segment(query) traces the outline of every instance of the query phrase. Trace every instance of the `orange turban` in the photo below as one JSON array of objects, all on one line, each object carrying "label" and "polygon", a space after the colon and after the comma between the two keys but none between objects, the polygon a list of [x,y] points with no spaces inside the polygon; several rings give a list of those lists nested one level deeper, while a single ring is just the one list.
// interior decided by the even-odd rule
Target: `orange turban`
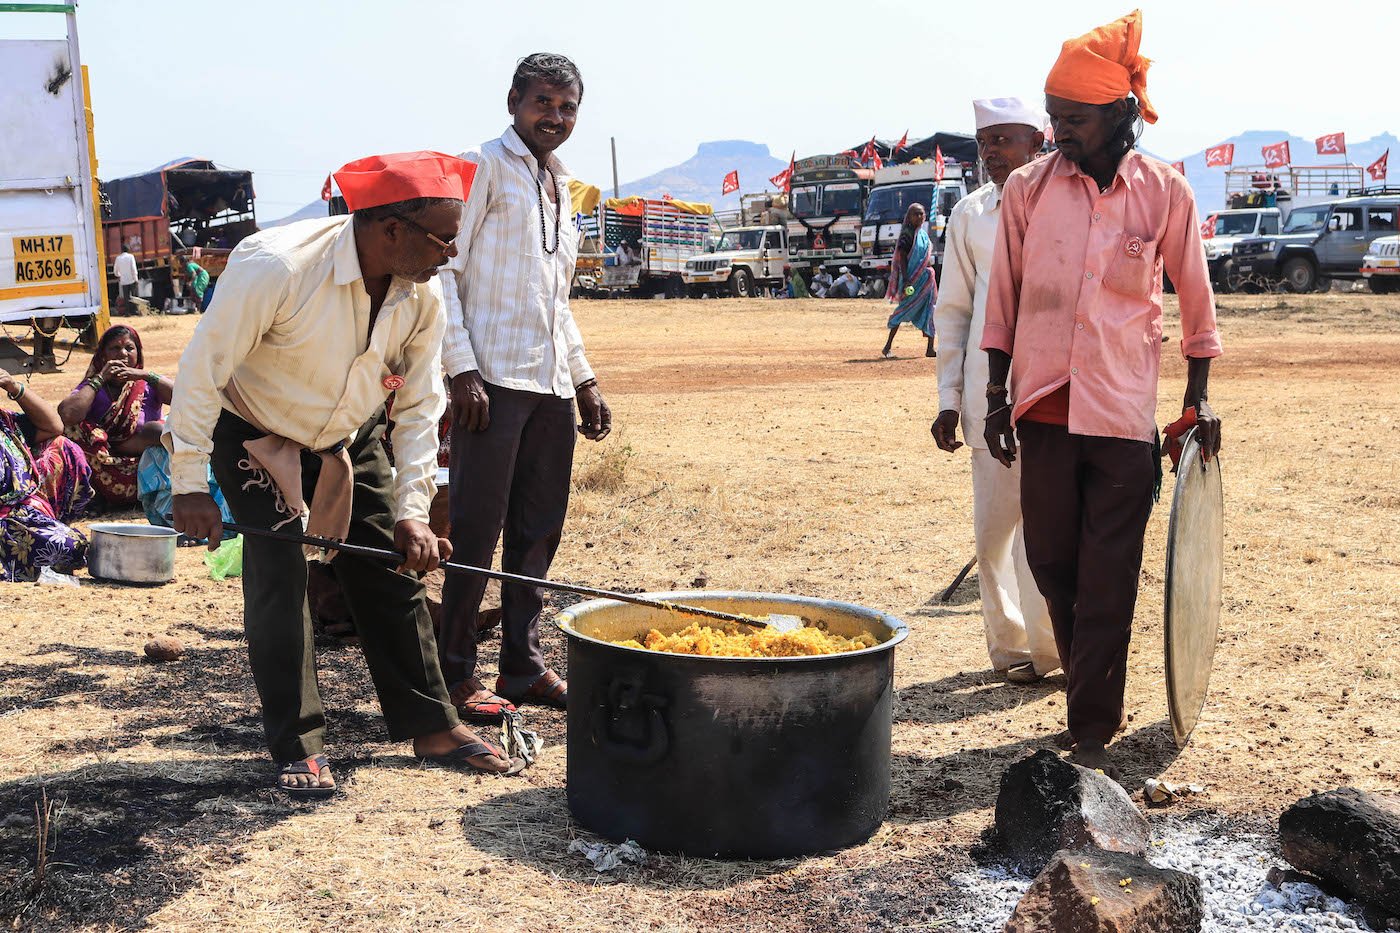
[{"label": "orange turban", "polygon": [[1151,62],[1139,54],[1142,31],[1141,10],[1136,10],[1130,14],[1079,37],[1064,42],[1058,59],[1047,77],[1044,90],[1049,95],[1083,103],[1105,104],[1126,98],[1131,93],[1138,101],[1143,118],[1148,123],[1156,123],[1157,114],[1146,95],[1146,73]]}]

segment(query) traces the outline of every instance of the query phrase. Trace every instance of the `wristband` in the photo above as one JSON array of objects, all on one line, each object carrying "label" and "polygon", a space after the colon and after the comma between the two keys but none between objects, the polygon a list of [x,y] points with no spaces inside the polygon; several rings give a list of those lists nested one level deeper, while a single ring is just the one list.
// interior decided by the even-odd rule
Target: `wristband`
[{"label": "wristband", "polygon": [[575,391],[579,392],[587,388],[596,387],[598,383],[596,378],[591,378],[575,386]]},{"label": "wristband", "polygon": [[989,383],[986,388],[986,397],[990,399],[997,396],[1004,396],[1008,395],[1008,388],[1004,385],[997,385]]},{"label": "wristband", "polygon": [[18,386],[17,391],[7,392],[8,397],[13,401],[17,401],[24,395],[27,390],[27,385],[23,383],[17,383]]}]

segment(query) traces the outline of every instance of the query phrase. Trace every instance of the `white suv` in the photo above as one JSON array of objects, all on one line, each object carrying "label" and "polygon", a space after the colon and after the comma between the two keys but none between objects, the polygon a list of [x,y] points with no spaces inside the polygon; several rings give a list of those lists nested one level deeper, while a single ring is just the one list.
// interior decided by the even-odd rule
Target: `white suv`
[{"label": "white suv", "polygon": [[1377,294],[1388,294],[1400,291],[1400,236],[1393,235],[1378,238],[1372,241],[1363,259],[1361,273],[1372,291]]}]

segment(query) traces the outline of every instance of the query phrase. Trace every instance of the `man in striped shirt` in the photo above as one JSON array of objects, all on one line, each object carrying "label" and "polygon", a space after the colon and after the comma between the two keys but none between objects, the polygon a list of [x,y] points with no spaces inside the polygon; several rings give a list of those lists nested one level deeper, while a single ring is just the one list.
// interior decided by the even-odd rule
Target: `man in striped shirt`
[{"label": "man in striped shirt", "polygon": [[[574,398],[582,421],[577,432],[600,441],[611,431],[611,413],[601,395],[567,301],[577,253],[566,169],[553,152],[571,135],[584,89],[576,66],[563,56],[538,52],[519,61],[506,102],[514,124],[499,138],[461,155],[479,166],[470,198],[465,205],[458,253],[442,273],[447,316],[442,362],[451,379],[452,440],[450,466],[451,540],[456,558],[472,565],[489,565],[503,532],[502,570],[545,577],[561,539],[568,501],[575,431]],[[445,582],[439,654],[454,703],[465,717],[478,722],[496,720],[518,702],[534,702],[564,708],[567,683],[546,667],[537,636],[542,600],[538,588],[503,584],[500,674],[493,693],[477,676],[477,623],[485,580],[450,574]]]}]

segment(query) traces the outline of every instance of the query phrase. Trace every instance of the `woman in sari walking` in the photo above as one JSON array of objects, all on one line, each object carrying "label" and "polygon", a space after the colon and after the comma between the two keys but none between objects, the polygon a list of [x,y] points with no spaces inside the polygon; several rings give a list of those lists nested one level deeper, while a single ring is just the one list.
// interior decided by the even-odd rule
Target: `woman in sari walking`
[{"label": "woman in sari walking", "polygon": [[71,441],[58,436],[63,426],[55,408],[8,374],[0,370],[0,390],[19,406],[19,412],[0,409],[0,581],[34,581],[44,566],[66,574],[84,565],[87,543],[83,535],[67,525],[83,508],[92,492],[86,481],[87,465]]},{"label": "woman in sari walking", "polygon": [[909,323],[921,330],[927,337],[926,357],[935,357],[933,308],[938,297],[932,262],[933,252],[926,225],[927,214],[923,205],[913,204],[907,211],[891,265],[890,282],[886,297],[899,303],[888,321],[889,335],[881,354],[888,359],[891,355],[894,338],[901,324]]},{"label": "woman in sari walking", "polygon": [[138,497],[137,473],[140,456],[148,447],[159,443],[163,424],[163,406],[170,403],[174,382],[144,369],[144,356],[139,334],[130,326],[116,325],[104,332],[84,379],[58,407],[67,435],[79,444],[90,463],[95,491],[109,505],[120,506],[136,504]]}]

